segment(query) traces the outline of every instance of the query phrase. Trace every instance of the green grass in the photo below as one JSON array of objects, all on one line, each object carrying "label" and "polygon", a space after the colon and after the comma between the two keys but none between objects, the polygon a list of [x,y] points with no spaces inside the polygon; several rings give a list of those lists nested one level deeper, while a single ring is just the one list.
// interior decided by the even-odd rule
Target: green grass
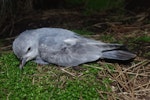
[{"label": "green grass", "polygon": [[91,35],[95,33],[89,31],[85,29],[81,30],[71,30],[81,35]]},{"label": "green grass", "polygon": [[116,42],[116,39],[111,35],[101,35],[101,39],[100,40],[107,42]]},{"label": "green grass", "polygon": [[150,42],[150,36],[143,35],[145,36],[138,37],[133,40],[136,42]]},{"label": "green grass", "polygon": [[[63,72],[57,67],[54,65],[41,66],[34,63],[30,61],[25,65],[24,70],[20,70],[18,67],[19,63],[18,59],[16,58],[14,54],[10,52],[11,53],[3,53],[1,57],[0,58],[0,100],[29,100],[77,100],[81,99],[86,100],[101,100],[100,95],[98,91],[111,91],[111,89],[107,86],[110,86],[111,81],[106,77],[99,79],[98,77],[97,79],[98,73],[102,70],[99,64],[93,63],[86,65],[81,66],[85,69],[82,71],[76,71],[69,68],[69,71],[79,74],[84,74],[79,77],[78,76],[74,77],[67,74]],[[107,95],[103,96],[107,98]],[[94,67],[98,67],[99,68],[94,68]]]}]

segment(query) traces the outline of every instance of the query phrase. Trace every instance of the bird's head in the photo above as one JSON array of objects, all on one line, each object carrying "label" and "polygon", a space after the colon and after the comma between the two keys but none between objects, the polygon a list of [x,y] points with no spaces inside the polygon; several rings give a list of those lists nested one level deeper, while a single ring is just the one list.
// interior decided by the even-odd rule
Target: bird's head
[{"label": "bird's head", "polygon": [[19,66],[21,70],[23,67],[26,63],[26,62],[35,58],[36,58],[37,55],[38,57],[38,42],[36,38],[31,36],[31,35],[26,34],[22,34],[16,38],[13,43],[13,51],[18,58],[19,58],[21,62]]}]

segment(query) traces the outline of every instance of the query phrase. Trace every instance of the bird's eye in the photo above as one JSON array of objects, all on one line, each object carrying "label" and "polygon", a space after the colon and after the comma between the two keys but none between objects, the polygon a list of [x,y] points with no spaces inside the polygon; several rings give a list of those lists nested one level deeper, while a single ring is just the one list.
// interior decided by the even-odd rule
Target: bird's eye
[{"label": "bird's eye", "polygon": [[27,50],[28,53],[31,49],[31,48],[30,46]]}]

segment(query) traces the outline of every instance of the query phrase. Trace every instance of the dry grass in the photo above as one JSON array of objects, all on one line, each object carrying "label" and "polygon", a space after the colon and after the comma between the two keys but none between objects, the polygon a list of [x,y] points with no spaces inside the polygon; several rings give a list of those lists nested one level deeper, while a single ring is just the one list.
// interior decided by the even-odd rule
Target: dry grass
[{"label": "dry grass", "polygon": [[[103,73],[103,75],[108,77],[109,76],[112,81],[113,79],[113,82],[111,86],[112,90],[112,92],[108,92],[98,91],[103,94],[103,93],[109,95],[108,100],[118,100],[116,99],[123,100],[149,100],[150,98],[150,60],[141,60],[136,63],[132,63],[132,65],[127,67],[128,66],[124,66],[117,64],[115,65],[115,69],[113,73],[112,72],[111,70],[105,67],[102,68],[104,68]],[[101,73],[98,75],[102,75],[102,73]]]}]

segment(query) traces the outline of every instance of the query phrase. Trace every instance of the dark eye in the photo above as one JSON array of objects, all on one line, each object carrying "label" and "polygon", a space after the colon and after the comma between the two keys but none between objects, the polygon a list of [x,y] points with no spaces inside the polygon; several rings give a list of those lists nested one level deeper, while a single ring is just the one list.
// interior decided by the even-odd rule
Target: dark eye
[{"label": "dark eye", "polygon": [[31,49],[31,48],[30,46],[27,50],[28,53]]}]

